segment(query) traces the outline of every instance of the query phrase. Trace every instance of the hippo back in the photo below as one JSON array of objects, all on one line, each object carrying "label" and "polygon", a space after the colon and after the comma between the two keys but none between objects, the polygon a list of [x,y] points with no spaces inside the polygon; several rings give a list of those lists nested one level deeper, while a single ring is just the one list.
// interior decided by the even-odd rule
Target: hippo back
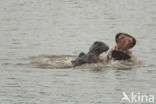
[{"label": "hippo back", "polygon": [[87,55],[83,52],[81,52],[78,57],[77,59],[72,62],[73,67],[79,66],[88,62],[88,60]]}]

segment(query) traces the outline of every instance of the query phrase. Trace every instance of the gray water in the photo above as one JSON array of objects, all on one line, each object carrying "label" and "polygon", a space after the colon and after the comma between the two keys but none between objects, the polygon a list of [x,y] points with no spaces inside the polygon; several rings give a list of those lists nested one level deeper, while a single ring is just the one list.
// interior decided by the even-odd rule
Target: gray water
[{"label": "gray water", "polygon": [[[131,92],[145,94],[152,94],[156,96],[156,70],[155,72],[156,58],[155,54],[156,52],[156,1],[154,0],[1,0],[0,3],[0,76],[0,104],[121,104],[122,92],[130,94]],[[112,48],[115,44],[114,36],[119,32],[123,32],[131,34],[137,39],[137,43],[133,50],[133,52],[139,61],[134,65],[130,64],[114,62],[107,65],[99,64],[88,65],[77,68],[72,68],[70,61],[76,57],[81,51],[87,52],[90,45],[97,40],[105,42]],[[101,56],[105,56],[105,53]]]}]

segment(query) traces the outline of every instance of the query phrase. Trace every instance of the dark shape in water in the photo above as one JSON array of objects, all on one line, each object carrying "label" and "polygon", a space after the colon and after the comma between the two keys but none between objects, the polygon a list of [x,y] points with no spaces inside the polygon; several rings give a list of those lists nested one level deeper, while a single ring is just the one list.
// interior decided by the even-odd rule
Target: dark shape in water
[{"label": "dark shape in water", "polygon": [[102,62],[102,61],[99,56],[100,54],[109,50],[109,47],[104,43],[100,41],[98,41],[94,42],[94,44],[89,48],[89,52],[86,54],[83,52],[81,52],[77,58],[73,61],[72,62],[72,66],[74,67],[82,65],[88,63],[95,63]]},{"label": "dark shape in water", "polygon": [[112,52],[112,58],[115,60],[128,60],[132,57],[131,56],[123,52],[114,50]]}]

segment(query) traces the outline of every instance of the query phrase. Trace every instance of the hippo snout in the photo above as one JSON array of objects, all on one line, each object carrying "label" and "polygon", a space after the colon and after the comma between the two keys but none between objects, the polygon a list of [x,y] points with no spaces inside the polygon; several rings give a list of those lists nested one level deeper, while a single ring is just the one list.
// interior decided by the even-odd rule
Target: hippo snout
[{"label": "hippo snout", "polygon": [[108,51],[109,50],[109,46],[105,44],[102,48],[104,52]]}]

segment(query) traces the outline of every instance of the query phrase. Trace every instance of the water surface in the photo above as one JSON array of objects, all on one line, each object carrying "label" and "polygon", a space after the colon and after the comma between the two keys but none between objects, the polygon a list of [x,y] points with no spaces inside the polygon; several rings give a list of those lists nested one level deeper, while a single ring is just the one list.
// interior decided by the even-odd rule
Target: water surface
[{"label": "water surface", "polygon": [[[154,0],[107,0],[31,0],[1,0],[0,3],[0,61],[0,103],[3,104],[76,104],[121,104],[122,92],[130,93],[131,92],[146,94],[152,94],[156,95],[156,73],[155,69],[156,55],[155,57],[156,49],[155,42],[156,44],[156,1]],[[88,65],[74,69],[70,65],[70,61],[82,51],[87,52],[90,45],[97,40],[105,42],[112,48],[115,44],[114,36],[119,32],[125,32],[133,35],[137,40],[137,45],[133,48],[133,52],[143,64],[129,65],[122,64],[117,62],[106,65],[98,64]],[[101,55],[105,56],[106,54]]]}]

